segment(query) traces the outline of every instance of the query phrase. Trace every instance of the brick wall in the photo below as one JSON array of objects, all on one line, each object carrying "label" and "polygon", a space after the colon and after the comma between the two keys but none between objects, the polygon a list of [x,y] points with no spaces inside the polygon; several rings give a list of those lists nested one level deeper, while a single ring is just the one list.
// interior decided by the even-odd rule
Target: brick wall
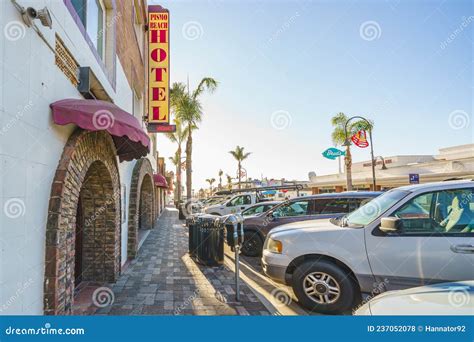
[{"label": "brick wall", "polygon": [[135,13],[139,13],[142,23],[143,42],[147,43],[144,29],[144,25],[146,21],[146,2],[143,0],[119,0],[117,3],[117,12],[121,15],[116,27],[117,47],[117,54],[123,67],[130,86],[143,96],[145,90],[145,53],[142,57],[134,27],[135,17]]},{"label": "brick wall", "polygon": [[[153,170],[150,161],[146,158],[141,158],[136,163],[133,170],[132,175],[130,191],[128,225],[128,258],[133,258],[137,255],[138,241],[139,218],[140,212],[140,202],[142,198],[141,193],[143,187],[143,183],[153,182]],[[156,210],[154,209],[156,205],[153,200],[155,198],[153,186],[151,189],[145,185],[145,190],[148,194],[152,194],[147,197],[153,201],[150,205],[146,204],[144,210],[148,211],[142,219],[147,220],[148,226],[152,227],[156,217]],[[146,216],[147,214],[152,216]],[[151,224],[150,224],[149,220],[151,220]]]},{"label": "brick wall", "polygon": [[80,195],[83,202],[83,222],[79,223],[84,227],[83,246],[83,270],[90,269],[82,275],[88,280],[113,281],[118,277],[120,269],[120,184],[115,145],[110,135],[106,131],[90,132],[77,129],[71,136],[65,146],[54,177],[50,196],[46,234],[45,278],[44,283],[44,314],[71,314],[74,300],[76,250],[75,249],[77,211]]}]

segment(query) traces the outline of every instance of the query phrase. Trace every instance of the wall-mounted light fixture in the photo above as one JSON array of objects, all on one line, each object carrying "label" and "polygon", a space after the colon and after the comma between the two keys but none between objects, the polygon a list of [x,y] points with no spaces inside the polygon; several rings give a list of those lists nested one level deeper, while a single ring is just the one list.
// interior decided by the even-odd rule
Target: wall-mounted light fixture
[{"label": "wall-mounted light fixture", "polygon": [[25,9],[24,7],[18,4],[16,0],[11,0],[13,4],[21,14],[24,22],[28,27],[34,26],[34,20],[38,19],[43,26],[47,27],[52,28],[52,19],[49,11],[47,7],[42,8],[44,9],[37,10],[33,7],[29,7]]}]

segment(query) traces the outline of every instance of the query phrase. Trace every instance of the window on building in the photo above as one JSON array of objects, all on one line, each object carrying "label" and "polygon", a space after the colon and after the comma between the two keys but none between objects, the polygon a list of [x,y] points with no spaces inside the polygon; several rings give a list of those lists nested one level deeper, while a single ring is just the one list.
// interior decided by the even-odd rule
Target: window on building
[{"label": "window on building", "polygon": [[70,0],[83,25],[93,45],[101,59],[104,59],[105,52],[106,20],[106,9],[103,0]]}]

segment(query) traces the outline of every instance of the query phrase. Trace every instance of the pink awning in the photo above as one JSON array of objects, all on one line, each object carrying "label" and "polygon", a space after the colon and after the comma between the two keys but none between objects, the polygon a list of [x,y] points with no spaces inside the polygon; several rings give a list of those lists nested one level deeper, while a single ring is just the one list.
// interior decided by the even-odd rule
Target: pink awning
[{"label": "pink awning", "polygon": [[133,115],[121,109],[113,103],[99,100],[71,99],[64,99],[51,104],[54,122],[59,125],[74,124],[86,130],[93,131],[105,130],[110,133],[114,141],[120,161],[138,159],[148,154],[150,150],[150,140],[146,132],[144,131],[139,122]]},{"label": "pink awning", "polygon": [[166,188],[168,188],[168,185],[166,179],[163,175],[159,174],[154,174],[153,176],[155,185],[159,187]]}]

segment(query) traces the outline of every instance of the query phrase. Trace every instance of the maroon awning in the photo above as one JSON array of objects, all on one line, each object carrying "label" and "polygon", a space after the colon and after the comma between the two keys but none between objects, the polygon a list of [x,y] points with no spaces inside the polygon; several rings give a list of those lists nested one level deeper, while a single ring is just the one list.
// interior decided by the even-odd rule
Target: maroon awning
[{"label": "maroon awning", "polygon": [[155,185],[159,187],[166,188],[168,188],[168,185],[166,179],[163,175],[159,174],[154,174],[153,176]]},{"label": "maroon awning", "polygon": [[93,131],[105,130],[110,133],[114,141],[120,161],[138,159],[148,154],[150,150],[150,140],[147,134],[140,125],[139,121],[131,114],[121,109],[113,103],[99,100],[71,99],[64,99],[51,104],[54,122],[59,125],[75,124],[80,127],[86,130]]}]

